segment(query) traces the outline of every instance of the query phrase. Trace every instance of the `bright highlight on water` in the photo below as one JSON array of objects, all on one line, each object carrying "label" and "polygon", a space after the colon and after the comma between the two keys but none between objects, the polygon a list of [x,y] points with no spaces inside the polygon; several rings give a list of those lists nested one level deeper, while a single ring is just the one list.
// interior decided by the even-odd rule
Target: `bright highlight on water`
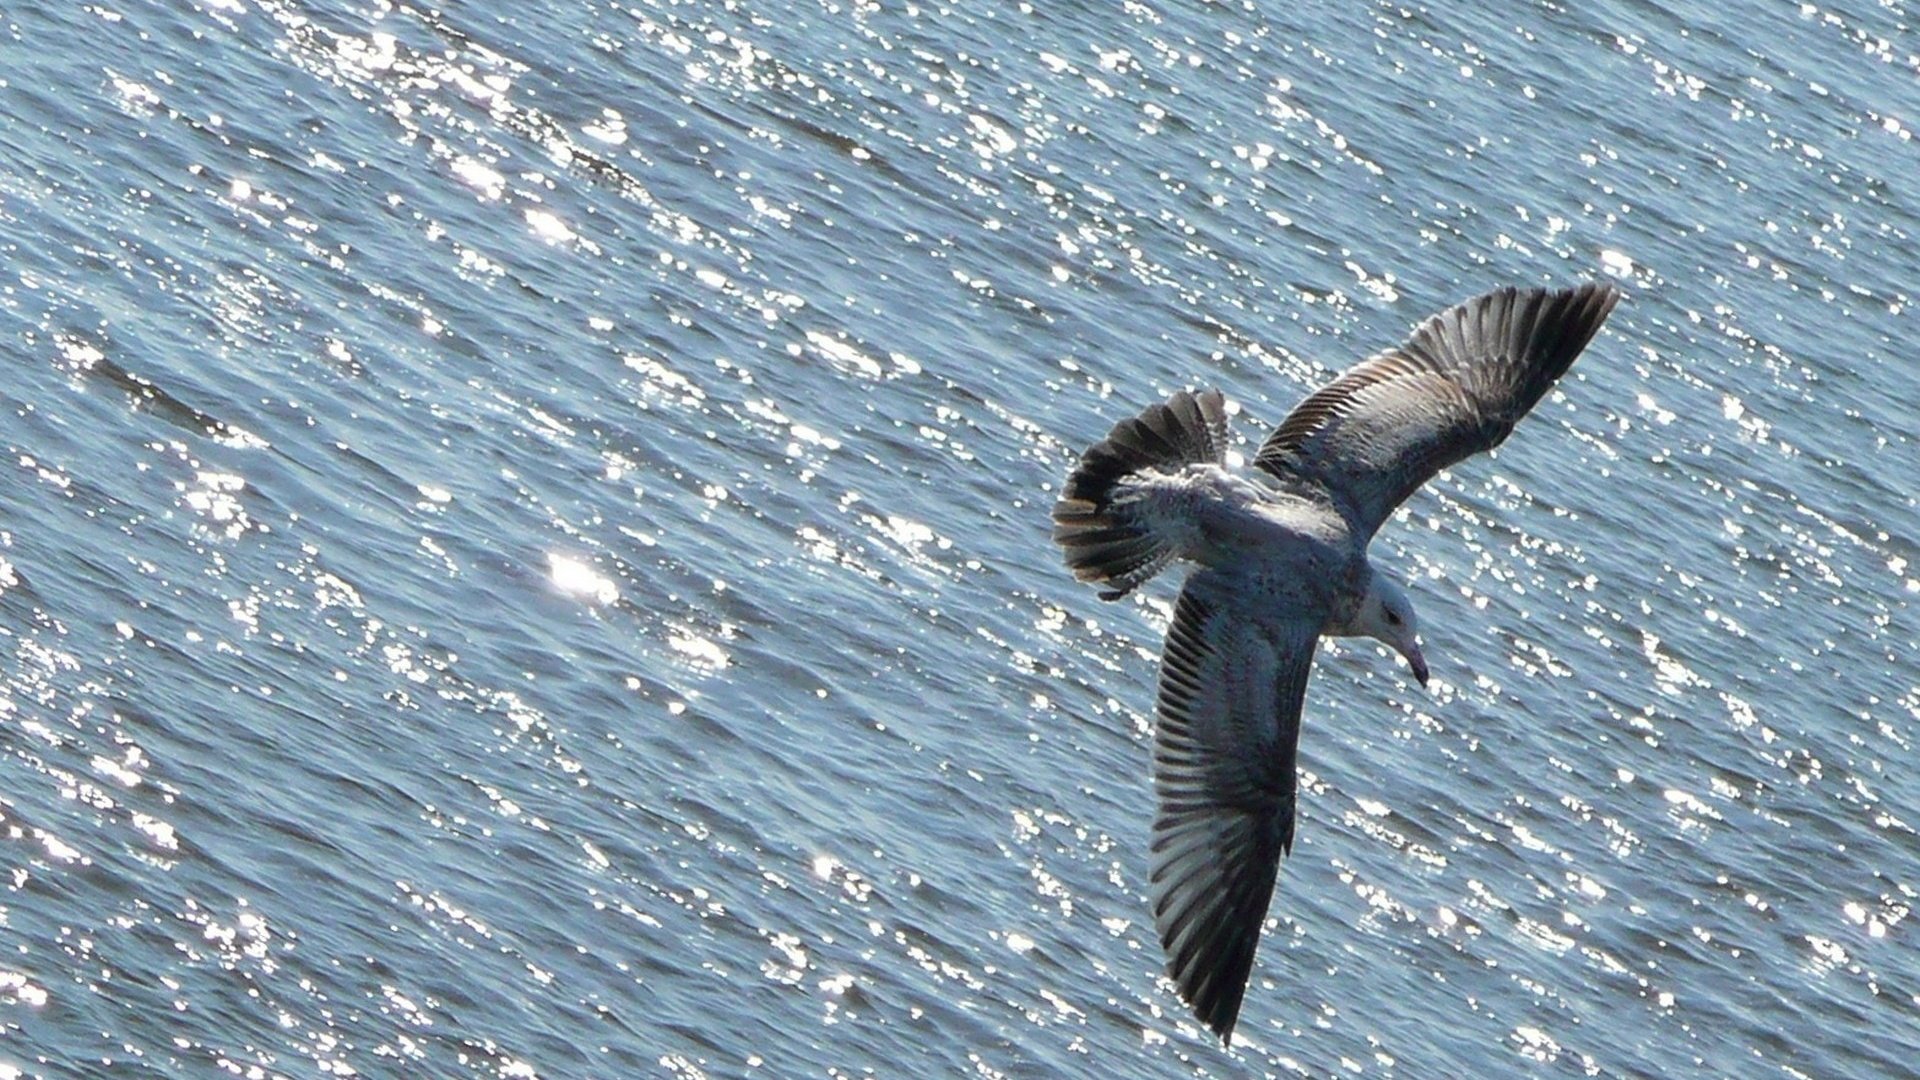
[{"label": "bright highlight on water", "polygon": [[1103,586],[1102,599],[1118,600],[1176,559],[1196,563],[1176,606],[1163,657],[1153,769],[1159,807],[1151,840],[1152,907],[1171,977],[1199,1018],[1226,1041],[1235,1026],[1281,857],[1292,849],[1297,797],[1295,758],[1305,689],[1320,636],[1364,636],[1380,640],[1402,654],[1423,687],[1429,678],[1412,601],[1402,586],[1368,559],[1372,535],[1403,500],[1443,468],[1500,444],[1578,357],[1621,297],[1612,286],[1591,284],[1561,291],[1503,289],[1431,317],[1403,344],[1357,365],[1304,400],[1267,439],[1247,474],[1225,468],[1226,418],[1220,391],[1182,392],[1119,425],[1084,454],[1053,510],[1056,537],[1078,579]]}]

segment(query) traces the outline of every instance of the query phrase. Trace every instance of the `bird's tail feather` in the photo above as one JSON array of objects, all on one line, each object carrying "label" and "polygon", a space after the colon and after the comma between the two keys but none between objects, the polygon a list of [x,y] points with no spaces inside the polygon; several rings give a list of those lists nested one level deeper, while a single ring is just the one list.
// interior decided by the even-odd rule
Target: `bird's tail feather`
[{"label": "bird's tail feather", "polygon": [[1178,549],[1140,513],[1139,503],[1115,497],[1125,480],[1147,471],[1177,472],[1188,465],[1223,463],[1226,446],[1226,418],[1223,397],[1217,389],[1196,393],[1183,391],[1116,425],[1105,439],[1088,449],[1066,481],[1062,496],[1053,508],[1054,540],[1063,547],[1067,564],[1079,580],[1102,585],[1102,599],[1117,599],[1148,579],[1178,555]]}]

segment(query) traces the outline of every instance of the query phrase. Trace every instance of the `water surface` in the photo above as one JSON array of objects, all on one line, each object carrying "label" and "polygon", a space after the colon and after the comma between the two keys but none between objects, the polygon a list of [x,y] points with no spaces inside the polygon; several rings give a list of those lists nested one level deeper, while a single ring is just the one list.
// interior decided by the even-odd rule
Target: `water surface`
[{"label": "water surface", "polygon": [[[18,9],[0,36],[0,326],[9,377],[0,386],[0,1075],[571,1076],[1894,1075],[1920,1054],[1920,976],[1908,920],[1919,884],[1916,463],[1914,50],[1899,6],[1481,5],[633,3],[413,6],[207,0]],[[1145,896],[1150,707],[1172,581],[1106,606],[1059,568],[1045,513],[1073,457],[1112,423],[1181,386],[1223,386],[1247,451],[1306,391],[1437,308],[1494,286],[1601,278],[1629,294],[1585,359],[1496,456],[1462,465],[1412,499],[1375,550],[1412,579],[1436,680],[1429,694],[1371,644],[1325,648],[1307,702],[1301,821],[1233,1047],[1218,1048],[1165,985]]]}]

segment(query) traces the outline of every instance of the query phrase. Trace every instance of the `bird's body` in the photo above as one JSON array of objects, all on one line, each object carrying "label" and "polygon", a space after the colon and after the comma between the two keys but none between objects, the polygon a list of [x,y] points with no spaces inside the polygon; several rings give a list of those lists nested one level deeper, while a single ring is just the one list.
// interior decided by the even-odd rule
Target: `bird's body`
[{"label": "bird's body", "polygon": [[[1193,466],[1177,474],[1134,479],[1123,486],[1122,498],[1129,498],[1156,534],[1178,538],[1176,558],[1233,573],[1255,574],[1264,570],[1309,571],[1317,580],[1350,573],[1363,546],[1357,548],[1345,522],[1324,503],[1288,493],[1272,483],[1209,463]],[[1290,553],[1286,563],[1275,565],[1269,556],[1278,549]]]},{"label": "bird's body", "polygon": [[1367,547],[1378,528],[1404,498],[1441,468],[1499,444],[1583,350],[1620,297],[1611,287],[1589,285],[1557,292],[1506,289],[1468,301],[1425,322],[1404,345],[1366,360],[1307,397],[1266,440],[1248,473],[1225,467],[1226,416],[1220,392],[1182,393],[1120,424],[1084,454],[1053,510],[1056,537],[1077,577],[1117,600],[1177,560],[1195,564],[1181,591],[1163,655],[1154,754],[1154,781],[1159,804],[1151,841],[1153,906],[1171,977],[1203,1022],[1227,1039],[1235,1024],[1281,856],[1291,848],[1296,813],[1295,750],[1311,659],[1321,636],[1373,636],[1401,652],[1423,686],[1428,676],[1411,601],[1398,581],[1371,563]]}]

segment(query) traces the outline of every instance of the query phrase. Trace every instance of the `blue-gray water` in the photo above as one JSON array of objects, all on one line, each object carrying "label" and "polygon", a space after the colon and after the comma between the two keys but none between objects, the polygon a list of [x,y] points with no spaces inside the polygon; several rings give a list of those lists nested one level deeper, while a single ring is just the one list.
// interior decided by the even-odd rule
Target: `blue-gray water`
[{"label": "blue-gray water", "polygon": [[[10,6],[0,42],[0,1076],[1784,1076],[1890,1076],[1920,1056],[1920,842],[1916,313],[1920,41],[1901,3],[1573,4],[614,2],[420,6],[258,0]],[[1466,463],[1415,497],[1375,550],[1412,577],[1437,681],[1426,694],[1378,647],[1324,649],[1306,706],[1302,819],[1231,1052],[1200,1032],[1163,982],[1143,886],[1154,665],[1174,582],[1107,606],[1059,567],[1045,513],[1072,458],[1111,423],[1180,386],[1222,385],[1251,441],[1318,381],[1444,305],[1496,285],[1609,276],[1630,294],[1577,369],[1495,457]]]}]

